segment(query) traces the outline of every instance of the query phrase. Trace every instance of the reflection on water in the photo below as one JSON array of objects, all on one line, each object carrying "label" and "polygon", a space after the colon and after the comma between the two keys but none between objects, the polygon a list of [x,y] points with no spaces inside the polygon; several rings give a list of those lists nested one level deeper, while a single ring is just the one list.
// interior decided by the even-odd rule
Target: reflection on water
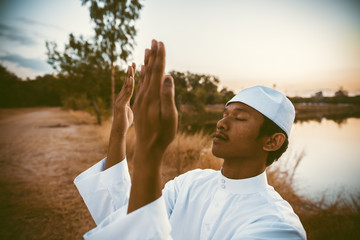
[{"label": "reflection on water", "polygon": [[295,175],[294,182],[299,193],[303,194],[313,199],[318,200],[322,197],[325,192],[327,201],[331,202],[340,194],[346,195],[344,197],[351,195],[356,196],[360,195],[360,132],[360,119],[356,118],[348,118],[348,119],[336,122],[331,120],[323,119],[320,121],[297,122],[293,127],[290,139],[289,151],[284,156],[284,160],[288,159],[297,152],[304,151],[305,155],[299,165]]}]

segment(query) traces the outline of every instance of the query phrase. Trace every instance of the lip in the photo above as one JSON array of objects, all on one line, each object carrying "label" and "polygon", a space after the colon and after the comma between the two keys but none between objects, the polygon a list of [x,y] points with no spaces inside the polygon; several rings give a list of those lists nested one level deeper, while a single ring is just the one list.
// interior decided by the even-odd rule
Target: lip
[{"label": "lip", "polygon": [[214,134],[213,141],[215,142],[228,141],[229,139],[227,135],[221,132],[217,132]]}]

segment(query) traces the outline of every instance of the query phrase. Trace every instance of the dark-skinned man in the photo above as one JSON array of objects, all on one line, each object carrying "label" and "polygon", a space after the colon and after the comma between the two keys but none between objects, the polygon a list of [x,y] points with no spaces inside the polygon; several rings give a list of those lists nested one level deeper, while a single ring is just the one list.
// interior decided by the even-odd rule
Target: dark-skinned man
[{"label": "dark-skinned man", "polygon": [[[107,157],[79,175],[74,181],[98,227],[85,234],[84,239],[306,239],[306,234],[299,219],[290,206],[272,187],[267,184],[266,167],[279,158],[287,148],[290,131],[295,115],[294,107],[282,93],[266,87],[257,86],[243,90],[226,104],[222,119],[217,122],[212,151],[214,155],[225,160],[221,172],[208,169],[190,171],[170,181],[161,190],[161,165],[164,152],[175,136],[177,127],[177,112],[174,100],[174,83],[171,76],[164,75],[165,65],[165,48],[163,43],[153,40],[151,49],[146,49],[144,64],[141,68],[139,83],[132,111],[129,102],[133,92],[135,65],[129,66],[127,78],[116,100],[114,118]],[[133,177],[130,179],[126,159],[126,133],[133,120],[136,134]]]}]

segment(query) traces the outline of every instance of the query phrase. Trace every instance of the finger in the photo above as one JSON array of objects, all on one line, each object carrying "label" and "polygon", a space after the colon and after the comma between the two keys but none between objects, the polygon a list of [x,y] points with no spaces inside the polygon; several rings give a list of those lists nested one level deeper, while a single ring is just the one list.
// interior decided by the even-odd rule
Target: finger
[{"label": "finger", "polygon": [[159,42],[158,44],[156,58],[154,63],[152,69],[149,88],[149,92],[151,92],[150,96],[154,98],[158,98],[160,93],[161,82],[162,82],[164,74],[165,68],[165,47],[163,43]]},{"label": "finger", "polygon": [[140,88],[140,87],[143,83],[145,75],[145,66],[143,65],[141,65],[141,69],[138,84],[138,88]]},{"label": "finger", "polygon": [[127,103],[130,99],[133,93],[134,85],[134,78],[132,77],[133,73],[132,68],[131,66],[128,66],[127,76],[125,80],[121,90],[119,94],[118,93],[117,101],[121,101],[123,103]]},{"label": "finger", "polygon": [[127,93],[126,97],[127,96],[126,100],[128,106],[129,105],[131,97],[132,97],[134,90],[134,78],[131,76],[129,79],[129,83],[126,89]]},{"label": "finger", "polygon": [[145,67],[148,63],[151,51],[150,49],[145,49],[145,54],[144,61]]},{"label": "finger", "polygon": [[149,54],[147,55],[149,56],[147,61],[145,61],[145,73],[143,85],[144,89],[147,89],[149,85],[151,77],[152,69],[153,66],[156,59],[157,53],[157,45],[158,45],[156,40],[152,40],[152,46]]},{"label": "finger", "polygon": [[144,80],[145,72],[145,66],[147,65],[149,57],[150,51],[150,49],[145,49],[144,64],[145,65],[141,65],[140,75],[138,81],[137,93],[138,93],[142,84]]},{"label": "finger", "polygon": [[136,95],[135,97],[134,104],[141,98],[142,98],[143,87],[142,86],[145,73],[145,66],[143,65],[141,65],[141,69],[140,74],[138,81]]},{"label": "finger", "polygon": [[135,78],[136,67],[136,63],[134,62],[132,62],[132,77]]},{"label": "finger", "polygon": [[125,98],[124,100],[128,103],[133,93],[134,87],[134,70],[132,66],[128,66],[128,73],[125,88]]},{"label": "finger", "polygon": [[117,96],[117,98],[119,98],[123,92],[124,92],[128,81],[130,69],[130,66],[128,66],[128,67],[125,79],[123,82],[122,88],[121,89]]}]

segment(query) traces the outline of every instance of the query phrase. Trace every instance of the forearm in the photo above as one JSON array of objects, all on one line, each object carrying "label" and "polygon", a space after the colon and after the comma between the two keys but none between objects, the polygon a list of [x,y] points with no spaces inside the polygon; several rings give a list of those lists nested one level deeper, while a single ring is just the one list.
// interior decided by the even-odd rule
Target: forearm
[{"label": "forearm", "polygon": [[149,151],[147,155],[145,151],[137,151],[134,156],[134,173],[132,179],[132,184],[131,189],[128,209],[128,213],[136,210],[152,202],[161,197],[162,188],[161,185],[161,160],[163,153],[158,151]]},{"label": "forearm", "polygon": [[105,167],[106,169],[111,167],[122,161],[126,156],[126,134],[116,134],[118,135],[113,134],[112,130],[111,135],[109,141],[109,145],[108,150],[107,159]]},{"label": "forearm", "polygon": [[114,104],[114,116],[110,135],[108,151],[107,160],[105,168],[108,168],[120,162],[125,158],[126,154],[126,135],[127,131],[131,125],[133,120],[133,115],[132,111],[130,107],[130,99],[132,95],[133,91],[134,83],[134,75],[136,67],[134,62],[132,65],[128,67],[128,72],[127,77],[119,94],[118,95]]}]

